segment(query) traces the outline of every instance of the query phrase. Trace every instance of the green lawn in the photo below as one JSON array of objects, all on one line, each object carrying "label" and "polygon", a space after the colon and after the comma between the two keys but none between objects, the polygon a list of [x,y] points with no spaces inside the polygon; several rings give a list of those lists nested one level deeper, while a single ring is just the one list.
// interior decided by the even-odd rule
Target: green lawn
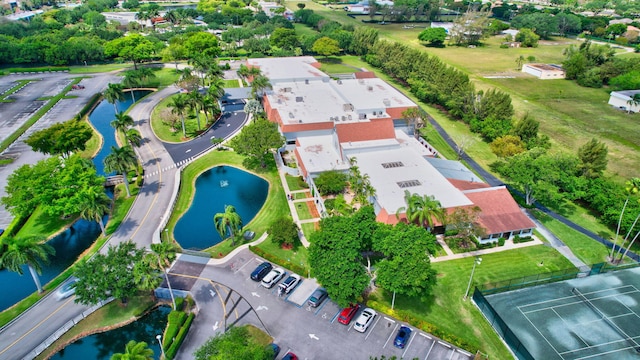
[{"label": "green lawn", "polygon": [[[297,245],[294,249],[282,249],[279,245],[272,242],[270,238],[269,238],[257,246],[260,249],[285,261],[291,262],[291,263],[306,269],[308,272],[309,267],[308,260],[308,249],[303,246],[299,243]],[[305,273],[300,275],[306,277],[309,275]]]},{"label": "green lawn", "polygon": [[[466,349],[472,351],[476,349],[488,354],[490,359],[508,359],[513,358],[499,337],[476,307],[469,301],[463,300],[474,259],[467,258],[431,264],[438,273],[438,282],[431,297],[425,301],[403,296],[396,296],[396,309],[417,319],[435,325],[441,330],[467,341],[475,349]],[[572,264],[556,251],[546,246],[534,246],[525,248],[484,255],[481,265],[477,266],[474,277],[474,284],[482,284],[542,273],[572,268]],[[390,308],[391,294],[379,290],[372,297],[374,307],[378,301],[382,308]],[[543,259],[544,265],[538,266]]]},{"label": "green lawn", "polygon": [[[197,177],[206,170],[219,165],[229,165],[248,171],[242,165],[243,157],[231,151],[212,151],[187,166],[182,173],[181,185],[175,207],[167,226],[169,234],[173,234],[173,229],[178,220],[188,209],[191,204],[195,192],[194,185]],[[256,233],[256,238],[261,236],[275,220],[288,214],[287,200],[274,164],[269,164],[266,171],[255,173],[269,182],[269,192],[264,205],[252,221],[245,225],[245,229],[250,229]],[[224,241],[209,250],[212,255],[217,256],[226,254],[232,250],[230,241]],[[235,244],[240,245],[241,241]]]},{"label": "green lawn", "polygon": [[300,177],[292,176],[287,174],[285,177],[290,191],[303,190],[307,189],[308,188],[303,188],[300,183]]},{"label": "green lawn", "polygon": [[343,63],[339,57],[331,57],[329,58],[319,58],[318,60],[321,64],[320,70],[328,74],[349,74],[361,71],[359,67],[347,65]]},{"label": "green lawn", "polygon": [[60,216],[51,216],[43,212],[41,207],[38,207],[18,232],[15,236],[20,238],[27,237],[36,237],[49,238],[62,231],[73,224],[78,218],[74,216],[63,220]]},{"label": "green lawn", "polygon": [[179,74],[177,74],[174,68],[152,68],[154,71],[155,77],[149,79],[139,87],[158,88],[162,88],[174,84],[179,78]]},{"label": "green lawn", "polygon": [[302,225],[301,223],[301,228],[307,240],[309,240],[310,236],[316,231],[316,226],[320,226],[315,224],[320,224],[318,223],[303,223]]},{"label": "green lawn", "polygon": [[313,217],[306,202],[297,202],[295,207],[298,215],[299,219],[302,220],[312,219]]},{"label": "green lawn", "polygon": [[133,69],[133,63],[114,63],[112,64],[107,64],[84,66],[74,66],[70,67],[70,73],[75,74],[100,73],[126,69],[130,68]]},{"label": "green lawn", "polygon": [[240,86],[240,84],[238,80],[236,79],[225,79],[224,82],[224,87],[227,88],[239,88]]},{"label": "green lawn", "polygon": [[187,139],[194,138],[206,129],[204,113],[200,114],[201,130],[198,130],[197,117],[190,112],[184,115],[185,119],[186,139],[182,137],[182,127],[180,117],[176,122],[174,128],[164,122],[161,115],[164,109],[171,109],[167,106],[171,103],[173,97],[177,96],[177,93],[162,100],[153,110],[151,117],[151,126],[156,136],[161,140],[167,142],[181,142]]}]

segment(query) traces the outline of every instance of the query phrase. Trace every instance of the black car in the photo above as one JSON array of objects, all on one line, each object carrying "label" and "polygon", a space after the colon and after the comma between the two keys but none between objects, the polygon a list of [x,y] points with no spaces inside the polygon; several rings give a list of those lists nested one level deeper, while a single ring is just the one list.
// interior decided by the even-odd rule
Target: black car
[{"label": "black car", "polygon": [[272,269],[272,264],[268,262],[263,262],[255,268],[255,269],[251,274],[251,276],[250,276],[252,280],[258,282],[262,280]]}]

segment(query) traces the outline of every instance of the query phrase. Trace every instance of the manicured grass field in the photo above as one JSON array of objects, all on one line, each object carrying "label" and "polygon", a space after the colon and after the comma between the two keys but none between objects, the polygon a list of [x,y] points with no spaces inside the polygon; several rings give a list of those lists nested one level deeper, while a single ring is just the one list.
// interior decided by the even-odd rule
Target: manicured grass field
[{"label": "manicured grass field", "polygon": [[308,206],[306,202],[297,202],[295,207],[299,218],[301,220],[305,220],[313,218]]},{"label": "manicured grass field", "polygon": [[76,74],[99,73],[108,72],[118,70],[122,70],[130,68],[133,69],[133,63],[116,63],[112,64],[91,65],[87,66],[74,66],[70,67],[70,73]]},{"label": "manicured grass field", "polygon": [[303,232],[308,241],[310,237],[317,229],[316,229],[319,225],[319,223],[302,223],[301,226]]},{"label": "manicured grass field", "polygon": [[[282,260],[287,261],[304,268],[308,271],[309,267],[308,260],[308,249],[303,246],[298,242],[296,246],[292,249],[282,249],[279,245],[272,242],[270,238],[269,238],[257,246],[259,248],[267,253],[271,254]],[[305,277],[307,277],[309,273],[298,274]]]},{"label": "manicured grass field", "polygon": [[[151,125],[154,132],[159,139],[166,142],[179,142],[183,141],[181,119],[176,120],[175,128],[172,129],[169,125],[165,124],[160,115],[163,109],[167,109],[173,98],[178,94],[174,94],[162,100],[154,109],[151,116]],[[206,125],[203,112],[200,116],[201,130],[198,130],[197,119],[192,113],[188,112],[184,115],[185,120],[186,138],[190,139],[198,135],[202,131],[204,130]]]},{"label": "manicured grass field", "polygon": [[[463,259],[431,264],[438,273],[437,285],[433,290],[433,295],[424,301],[403,296],[396,296],[396,309],[400,309],[415,318],[435,325],[439,328],[464,340],[484,353],[488,354],[490,359],[508,359],[513,358],[498,336],[471,301],[463,300],[474,258]],[[534,246],[525,248],[484,255],[482,263],[477,267],[474,276],[474,284],[481,284],[559,270],[572,268],[572,264],[556,251],[546,246]],[[383,307],[390,308],[392,294],[379,290],[372,297],[373,301],[380,302]],[[544,265],[540,266],[540,261],[544,261]]]},{"label": "manicured grass field", "polygon": [[[202,172],[219,165],[230,165],[248,171],[242,165],[243,157],[231,151],[212,151],[189,165],[183,170],[180,189],[175,207],[167,226],[170,235],[178,220],[188,209],[191,204],[195,191],[195,180]],[[244,227],[255,232],[257,238],[263,234],[275,220],[288,214],[288,208],[285,194],[275,167],[275,162],[270,162],[264,172],[254,173],[269,182],[269,192],[264,205],[255,217]],[[232,250],[231,241],[226,240],[209,250],[212,255],[226,254]],[[242,244],[239,240],[235,246]]]},{"label": "manicured grass field", "polygon": [[300,186],[299,181],[299,177],[297,177],[289,175],[285,175],[286,180],[290,191],[293,191],[307,189]]},{"label": "manicured grass field", "polygon": [[239,88],[240,86],[239,81],[236,79],[225,79],[224,82],[224,87],[227,88]]},{"label": "manicured grass field", "polygon": [[75,216],[63,220],[60,216],[51,216],[43,212],[41,207],[38,207],[18,232],[15,236],[20,238],[27,237],[36,237],[49,238],[62,231],[75,222],[79,218]]}]

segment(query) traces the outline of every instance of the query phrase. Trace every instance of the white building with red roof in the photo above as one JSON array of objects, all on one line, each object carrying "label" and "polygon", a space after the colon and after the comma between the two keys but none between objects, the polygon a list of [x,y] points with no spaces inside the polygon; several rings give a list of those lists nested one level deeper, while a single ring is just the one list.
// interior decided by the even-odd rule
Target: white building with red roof
[{"label": "white building with red roof", "polygon": [[[491,188],[459,162],[435,158],[432,151],[398,126],[403,123],[402,114],[406,109],[418,107],[409,98],[370,72],[356,72],[352,78],[333,79],[319,69],[319,63],[312,57],[293,57],[289,58],[248,59],[247,66],[260,68],[261,72],[270,79],[272,89],[263,96],[263,105],[269,120],[278,123],[280,130],[287,139],[288,149],[294,151],[301,174],[310,183],[322,172],[333,170],[348,172],[354,162],[362,174],[366,174],[377,193],[371,199],[378,221],[393,224],[403,219],[405,215],[398,210],[406,206],[404,197],[406,189],[413,194],[432,196],[449,212],[461,207],[479,207],[482,211],[479,221],[487,234],[480,242],[496,241],[500,237],[509,238],[516,235],[529,236],[535,226],[521,210],[504,187]],[[319,212],[323,212],[322,204],[318,200]]]}]

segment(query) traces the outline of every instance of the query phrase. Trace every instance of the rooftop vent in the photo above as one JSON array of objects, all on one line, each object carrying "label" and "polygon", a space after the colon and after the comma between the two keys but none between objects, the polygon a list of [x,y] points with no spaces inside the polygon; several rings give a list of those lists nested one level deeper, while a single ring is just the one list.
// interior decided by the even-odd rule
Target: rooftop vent
[{"label": "rooftop vent", "polygon": [[289,112],[289,117],[293,119],[294,118],[294,114],[291,112]]},{"label": "rooftop vent", "polygon": [[341,120],[344,121],[346,121],[346,116],[341,116]]},{"label": "rooftop vent", "polygon": [[387,169],[392,168],[403,167],[404,165],[403,163],[398,161],[399,162],[396,162],[382,163],[383,168]]},{"label": "rooftop vent", "polygon": [[348,116],[348,120],[352,120],[352,116],[350,113]]},{"label": "rooftop vent", "polygon": [[342,84],[342,80],[337,80],[337,84],[340,85]]},{"label": "rooftop vent", "polygon": [[369,91],[373,91],[373,86],[367,86],[367,90]]},{"label": "rooftop vent", "polygon": [[282,99],[278,98],[277,101],[278,104],[282,104]]},{"label": "rooftop vent", "polygon": [[403,181],[397,182],[397,184],[400,188],[404,188],[420,186],[421,185],[420,181],[416,180],[410,180],[406,181]]},{"label": "rooftop vent", "polygon": [[364,80],[363,79],[359,79],[358,82],[360,84],[364,84]]},{"label": "rooftop vent", "polygon": [[389,99],[385,98],[384,100],[383,98],[383,104],[388,107],[389,105],[390,107],[391,103]]},{"label": "rooftop vent", "polygon": [[307,84],[309,84],[309,80],[307,79],[305,79],[305,84],[309,85]]},{"label": "rooftop vent", "polygon": [[292,88],[290,87],[287,87],[283,88],[283,91],[286,92],[291,92],[292,90]]},{"label": "rooftop vent", "polygon": [[303,97],[299,96],[300,97],[296,97],[296,102],[303,102]]}]

